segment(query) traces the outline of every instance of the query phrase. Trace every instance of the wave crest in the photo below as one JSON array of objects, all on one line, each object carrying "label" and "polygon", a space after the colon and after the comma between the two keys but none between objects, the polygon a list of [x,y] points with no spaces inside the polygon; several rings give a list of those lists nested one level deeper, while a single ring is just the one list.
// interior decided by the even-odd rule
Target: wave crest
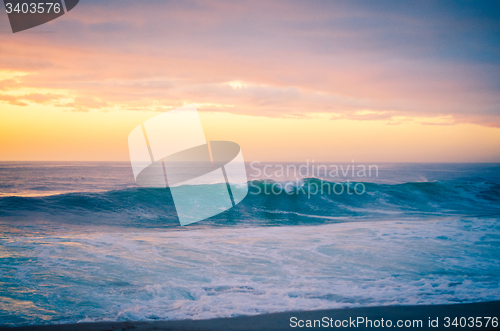
[{"label": "wave crest", "polygon": [[[459,181],[439,182],[413,182],[401,184],[381,184],[362,182],[330,182],[315,178],[306,178],[301,180],[281,182],[266,180],[248,181],[249,192],[246,198],[235,207],[200,223],[202,225],[226,226],[231,225],[284,225],[321,223],[363,219],[375,219],[456,216],[500,216],[500,184],[485,182],[463,182]],[[68,222],[76,221],[80,222],[141,227],[163,227],[178,226],[178,221],[174,205],[169,189],[147,188],[129,188],[115,191],[70,193],[43,197],[17,197],[13,196],[0,198],[0,217],[12,220],[31,218],[56,219]]]}]

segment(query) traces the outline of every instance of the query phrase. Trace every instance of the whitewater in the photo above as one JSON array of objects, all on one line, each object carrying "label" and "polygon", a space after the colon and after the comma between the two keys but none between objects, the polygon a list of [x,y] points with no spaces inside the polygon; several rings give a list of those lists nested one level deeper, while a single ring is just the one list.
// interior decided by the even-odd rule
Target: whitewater
[{"label": "whitewater", "polygon": [[[377,178],[257,178],[249,176],[249,194],[238,206],[206,220],[186,227],[179,226],[169,189],[136,188],[128,163],[48,163],[2,162],[0,166],[0,293],[0,324],[12,326],[77,322],[173,319],[196,319],[257,314],[282,311],[389,305],[432,304],[500,300],[500,166],[496,164],[382,164]],[[311,194],[311,189],[325,182],[346,187],[344,194],[330,192]],[[362,194],[348,194],[346,189],[362,182],[366,191]],[[199,190],[210,190],[210,185],[202,185]]]}]

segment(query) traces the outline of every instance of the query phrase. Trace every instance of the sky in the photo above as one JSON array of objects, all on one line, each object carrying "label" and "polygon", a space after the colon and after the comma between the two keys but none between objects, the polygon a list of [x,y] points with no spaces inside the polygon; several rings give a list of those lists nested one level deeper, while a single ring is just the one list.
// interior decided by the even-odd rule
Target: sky
[{"label": "sky", "polygon": [[239,143],[246,161],[387,162],[500,162],[500,2],[420,1],[416,2],[382,1],[175,1],[81,0],[72,11],[49,23],[13,35],[5,12],[0,9],[0,160],[113,161],[129,161],[127,139],[130,131],[145,120],[171,109],[188,104],[197,105],[207,140],[227,140]]}]

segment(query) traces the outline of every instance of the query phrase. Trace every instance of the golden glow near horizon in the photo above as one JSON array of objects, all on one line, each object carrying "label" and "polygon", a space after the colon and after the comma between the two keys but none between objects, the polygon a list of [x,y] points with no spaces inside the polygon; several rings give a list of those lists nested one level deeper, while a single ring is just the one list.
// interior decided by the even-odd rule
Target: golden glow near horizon
[{"label": "golden glow near horizon", "polygon": [[[246,160],[304,162],[308,160],[327,162],[349,162],[353,160],[360,162],[499,162],[500,129],[485,127],[474,124],[434,125],[424,124],[437,119],[415,118],[403,118],[395,125],[383,120],[362,121],[358,120],[332,119],[328,114],[311,114],[306,118],[274,118],[223,113],[205,112],[201,106],[200,116],[207,140],[226,140],[238,142],[242,148]],[[77,112],[65,110],[49,105],[31,104],[25,107],[2,104],[0,127],[1,160],[41,160],[128,161],[127,137],[131,130],[146,119],[156,116],[159,112],[122,110]]]},{"label": "golden glow near horizon", "polygon": [[[383,119],[363,119],[372,116],[382,116],[391,112],[382,110],[360,109],[352,113],[352,117],[364,120],[349,119],[338,113],[304,113],[304,117],[266,117],[204,111],[204,109],[226,109],[236,107],[230,104],[194,103],[199,109],[207,140],[226,140],[238,142],[242,147],[246,160],[304,162],[308,160],[346,162],[355,161],[366,162],[500,162],[500,129],[468,123],[454,123],[453,116],[394,116]],[[18,98],[10,104],[6,102],[0,103],[0,161],[13,160],[124,161],[128,160],[127,138],[130,131],[145,120],[158,114],[159,101],[151,106],[138,110],[127,110],[127,105],[115,106],[106,102],[99,110],[71,111],[67,105],[74,104],[77,97],[70,90],[26,87],[21,85],[6,91],[3,95]],[[0,71],[0,80],[18,81],[29,73]],[[248,84],[238,81],[231,81],[224,84],[236,90],[248,88]],[[54,101],[49,98],[55,95]],[[192,103],[186,100],[183,104]]]}]

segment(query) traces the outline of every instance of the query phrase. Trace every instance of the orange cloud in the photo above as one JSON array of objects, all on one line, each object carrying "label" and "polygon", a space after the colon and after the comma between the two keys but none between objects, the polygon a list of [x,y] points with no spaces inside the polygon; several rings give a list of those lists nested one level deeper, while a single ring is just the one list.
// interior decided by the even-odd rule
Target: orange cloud
[{"label": "orange cloud", "polygon": [[[416,10],[381,9],[373,5],[359,6],[354,3],[319,2],[315,4],[303,2],[175,2],[154,1],[140,2],[110,0],[105,2],[86,1],[66,15],[45,25],[20,33],[0,33],[0,107],[9,107],[9,115],[1,119],[17,125],[12,107],[42,109],[48,112],[82,112],[95,120],[108,117],[94,112],[123,113],[123,117],[132,118],[131,112],[137,112],[139,117],[191,103],[210,116],[216,114],[254,116],[260,121],[280,119],[317,122],[319,116],[325,132],[343,123],[359,130],[380,134],[386,132],[379,127],[392,127],[393,137],[384,142],[390,145],[401,135],[408,141],[418,139],[418,131],[449,127],[458,131],[444,130],[456,141],[455,132],[468,133],[463,128],[472,126],[500,128],[500,58],[494,56],[500,35],[493,33],[496,22],[487,11],[479,16],[461,17],[476,12],[450,8],[442,9],[438,3],[431,8],[415,3]],[[498,136],[485,133],[482,138]],[[485,141],[474,140],[479,145]]]},{"label": "orange cloud", "polygon": [[[500,126],[498,87],[491,83],[499,69],[497,64],[465,61],[455,63],[439,57],[418,56],[430,50],[421,45],[401,43],[388,23],[401,27],[400,33],[416,40],[411,29],[419,29],[423,35],[432,31],[423,20],[405,18],[399,13],[370,12],[345,5],[321,9],[301,4],[290,4],[284,12],[282,4],[265,2],[232,4],[225,3],[173,5],[157,2],[140,5],[124,1],[114,9],[112,17],[102,4],[91,3],[48,25],[56,33],[1,35],[3,69],[19,70],[30,74],[4,83],[10,86],[69,90],[74,101],[65,104],[75,110],[114,108],[149,110],[173,107],[188,103],[229,105],[233,107],[205,107],[205,110],[274,117],[300,116],[320,112],[342,114],[345,118],[365,120],[381,118],[381,115],[359,116],[354,114],[364,109],[396,116],[437,116],[450,115],[460,122],[467,118],[473,123]],[[236,80],[244,85],[236,90],[227,84]],[[367,28],[357,27],[363,19]],[[370,21],[378,27],[370,30]],[[251,19],[259,17],[259,25]],[[92,98],[94,104],[85,106]]]}]

